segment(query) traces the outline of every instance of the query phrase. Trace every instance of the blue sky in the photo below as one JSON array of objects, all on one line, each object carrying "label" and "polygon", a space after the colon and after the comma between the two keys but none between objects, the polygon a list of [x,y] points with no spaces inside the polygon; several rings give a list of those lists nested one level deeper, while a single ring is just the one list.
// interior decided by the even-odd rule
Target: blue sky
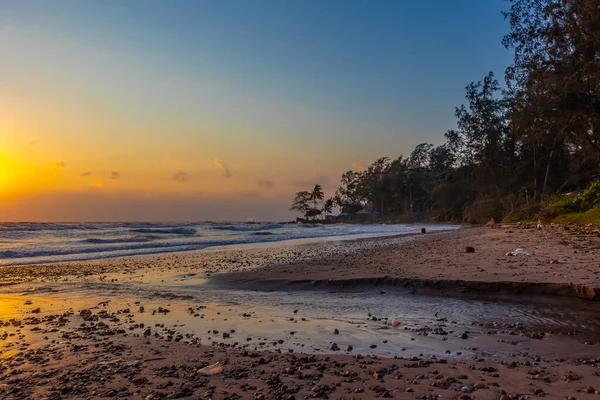
[{"label": "blue sky", "polygon": [[[512,54],[500,44],[509,27],[500,13],[509,5],[502,0],[424,1],[356,1],[352,0],[292,1],[243,0],[197,1],[0,1],[0,49],[10,62],[0,67],[0,80],[5,86],[4,95],[17,99],[7,114],[13,121],[0,134],[13,137],[14,153],[21,152],[15,136],[26,134],[36,141],[62,141],[65,151],[53,157],[97,166],[119,157],[140,158],[137,167],[123,164],[111,168],[149,170],[144,161],[152,157],[179,157],[187,173],[199,175],[218,157],[233,166],[232,178],[247,173],[244,180],[272,179],[274,191],[259,196],[291,196],[292,182],[309,180],[313,176],[328,176],[333,190],[340,174],[354,163],[367,164],[382,156],[396,157],[422,142],[442,143],[444,131],[455,127],[454,108],[463,102],[465,85],[493,71],[501,81]],[[33,112],[55,116],[45,129],[22,122]],[[285,176],[267,177],[274,163],[284,163]],[[66,122],[63,112],[75,108],[82,121]],[[89,143],[96,143],[89,155],[73,154]],[[230,196],[211,181],[209,192]],[[121,140],[123,149],[117,156],[110,143]],[[227,184],[249,191],[241,182]],[[75,190],[68,183],[56,190]],[[200,158],[206,161],[201,165],[191,161]],[[101,123],[102,133],[94,130]],[[285,157],[274,155],[298,153]]]}]

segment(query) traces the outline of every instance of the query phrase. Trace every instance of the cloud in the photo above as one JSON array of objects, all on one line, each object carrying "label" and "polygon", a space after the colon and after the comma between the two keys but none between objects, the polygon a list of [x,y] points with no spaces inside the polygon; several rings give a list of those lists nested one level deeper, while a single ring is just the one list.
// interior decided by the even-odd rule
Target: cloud
[{"label": "cloud", "polygon": [[331,180],[329,176],[321,175],[317,176],[315,173],[313,176],[314,180],[315,178],[316,183],[318,183],[324,186],[330,184],[331,182]]},{"label": "cloud", "polygon": [[31,141],[27,144],[32,145],[34,145],[38,142],[36,141]]},{"label": "cloud", "polygon": [[84,177],[90,176],[94,173],[90,171],[87,171],[82,173],[79,175],[82,177]]},{"label": "cloud", "polygon": [[217,158],[215,158],[213,162],[216,167],[220,170],[225,178],[229,178],[231,177],[231,173],[227,166],[219,159]]},{"label": "cloud", "polygon": [[268,180],[258,180],[257,183],[258,186],[264,188],[268,189],[274,187],[274,183],[272,181]]},{"label": "cloud", "polygon": [[257,192],[253,191],[237,191],[232,194],[236,197],[249,198],[259,198],[260,196]]},{"label": "cloud", "polygon": [[59,161],[61,162],[57,162],[56,161],[55,166],[60,168],[64,168],[66,167],[66,163],[65,165],[64,161]]},{"label": "cloud", "polygon": [[174,180],[178,182],[186,182],[189,180],[189,176],[186,172],[180,171],[176,173],[175,173],[173,177]]},{"label": "cloud", "polygon": [[292,181],[292,184],[300,188],[313,188],[316,184],[320,184],[323,188],[331,186],[331,180],[328,176],[322,175],[318,175],[314,173],[311,179],[303,180],[298,180]]},{"label": "cloud", "polygon": [[111,171],[109,175],[109,179],[118,179],[122,176],[121,175],[120,173],[115,171]]},{"label": "cloud", "polygon": [[361,163],[355,162],[356,163],[352,163],[352,169],[355,171],[363,171],[367,168],[366,167],[365,165]]}]

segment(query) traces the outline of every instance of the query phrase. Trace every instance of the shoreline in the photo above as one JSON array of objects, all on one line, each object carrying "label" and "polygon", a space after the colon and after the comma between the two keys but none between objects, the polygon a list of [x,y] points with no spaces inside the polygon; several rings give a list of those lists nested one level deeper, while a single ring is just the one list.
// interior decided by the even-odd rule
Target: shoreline
[{"label": "shoreline", "polygon": [[[125,266],[134,270],[144,269],[164,262],[168,263],[175,262],[177,268],[188,268],[182,264],[183,260],[188,260],[196,267],[206,259],[219,258],[227,259],[230,254],[233,259],[244,254],[248,254],[250,259],[257,256],[262,259],[248,270],[257,270],[262,268],[266,265],[274,265],[279,263],[270,261],[270,253],[274,254],[276,259],[281,258],[287,263],[305,259],[309,262],[323,253],[322,249],[330,247],[334,253],[339,252],[343,254],[350,253],[358,250],[355,245],[376,249],[382,248],[419,237],[421,233],[406,233],[360,238],[344,236],[336,237],[323,237],[316,241],[312,238],[308,239],[294,239],[282,241],[236,245],[217,246],[194,250],[108,257],[94,259],[19,265],[8,265],[0,267],[0,285],[11,284],[2,281],[11,276],[25,276],[31,279],[43,277],[83,276],[118,272]],[[446,234],[453,232],[453,230],[441,230],[435,233]],[[300,252],[308,249],[310,254],[306,257]],[[224,270],[218,269],[217,273],[225,273],[229,272],[226,267]]]},{"label": "shoreline", "polygon": [[[30,280],[38,277],[57,278],[67,276],[85,276],[115,272],[124,264],[132,266],[134,270],[174,259],[189,257],[193,261],[202,260],[204,255],[216,254],[267,253],[284,249],[293,254],[281,263],[271,260],[240,270],[218,270],[207,274],[206,287],[222,289],[273,291],[279,290],[294,291],[383,291],[454,297],[459,298],[510,300],[516,296],[525,301],[547,301],[553,298],[592,301],[600,301],[600,275],[590,282],[539,280],[541,274],[516,280],[485,277],[481,279],[468,279],[465,274],[451,274],[449,278],[442,276],[422,276],[418,274],[407,274],[401,269],[407,266],[406,260],[402,260],[400,270],[392,268],[384,273],[356,273],[357,263],[351,263],[352,273],[339,277],[340,271],[328,275],[325,270],[343,269],[343,264],[348,264],[348,254],[355,254],[361,259],[367,258],[376,259],[375,264],[382,262],[372,251],[379,250],[384,253],[391,251],[419,252],[422,248],[431,246],[431,240],[436,241],[436,246],[451,243],[459,248],[451,255],[457,259],[465,256],[480,257],[480,246],[475,254],[465,254],[455,240],[471,237],[498,240],[497,235],[506,237],[505,232],[513,234],[516,229],[538,235],[549,235],[529,226],[507,225],[493,229],[488,227],[464,227],[457,230],[444,230],[431,233],[406,233],[395,235],[341,239],[328,237],[318,241],[300,242],[296,239],[288,241],[226,246],[180,252],[125,256],[55,263],[4,266],[0,268],[0,287],[23,283],[28,279],[12,282],[5,277],[28,276]],[[344,248],[330,257],[320,249],[329,246]],[[515,261],[531,261],[534,257],[511,257]],[[300,255],[306,248],[313,252],[306,259]],[[494,255],[496,263],[507,256],[500,253]],[[423,265],[423,261],[414,256],[414,263]],[[303,277],[290,269],[302,270]],[[483,263],[489,263],[489,253]],[[484,271],[483,267],[478,265],[477,270]],[[552,233],[556,234],[558,230],[553,228]],[[564,269],[566,262],[559,265]],[[600,252],[597,257],[600,266]],[[391,261],[386,257],[385,262]]]},{"label": "shoreline", "polygon": [[[583,238],[560,231],[509,228],[501,229],[482,228],[398,237],[300,245],[278,248],[174,254],[49,265],[0,268],[0,396],[7,399],[124,397],[134,399],[185,398],[217,399],[398,398],[522,399],[531,395],[563,400],[567,394],[581,399],[594,398],[600,383],[599,335],[592,319],[600,317],[598,302],[565,297],[552,290],[537,301],[530,295],[516,295],[516,291],[538,286],[541,292],[570,284],[564,280],[572,279],[576,285],[593,286],[599,278],[587,270],[598,265],[597,237]],[[518,242],[537,255],[524,258],[505,255]],[[214,376],[203,375],[202,368],[218,362],[223,369]],[[502,279],[511,278],[507,293],[501,294]],[[475,247],[475,253],[464,253],[463,246]],[[481,295],[482,288],[493,289],[496,293]],[[467,300],[481,298],[494,299],[486,303]],[[559,254],[564,263],[550,264]]]},{"label": "shoreline", "polygon": [[[103,260],[118,260],[139,257],[146,257],[161,256],[173,254],[186,254],[199,252],[222,251],[248,250],[289,246],[297,246],[337,242],[389,238],[421,234],[415,231],[397,233],[364,233],[326,236],[304,237],[290,239],[261,241],[245,243],[217,244],[195,249],[175,250],[165,247],[151,248],[144,252],[129,254],[112,254],[117,250],[78,253],[50,256],[58,259],[34,260],[23,261],[24,257],[18,257],[11,259],[13,263],[0,265],[0,269],[7,267],[19,267],[53,265],[60,264],[93,262]],[[434,232],[445,232],[461,229],[465,227],[454,224],[417,224],[419,231],[421,226],[430,227],[443,227]],[[369,224],[362,223],[358,225],[385,226],[385,223]],[[68,257],[71,259],[60,259],[60,257]],[[352,225],[341,221],[340,224]],[[413,224],[400,224],[404,225],[415,225]]]},{"label": "shoreline", "polygon": [[[555,249],[553,253],[542,257],[551,260],[546,263],[536,262],[537,254],[530,257],[508,257],[505,251],[515,247],[505,246],[502,251],[493,254],[484,248],[491,241],[500,242],[512,237],[517,229],[522,229],[518,232],[532,237],[519,239],[531,248],[540,247],[550,234],[562,237],[563,233],[555,231],[541,232],[530,227],[522,228],[507,226],[502,228],[476,227],[450,232],[423,235],[417,234],[414,241],[387,245],[381,250],[398,254],[405,250],[411,253],[412,260],[396,260],[395,266],[389,255],[379,256],[368,251],[357,250],[357,260],[348,260],[343,257],[318,258],[305,263],[295,263],[283,265],[271,265],[260,271],[246,271],[215,275],[206,284],[215,287],[255,290],[315,290],[346,291],[351,290],[374,291],[378,290],[472,298],[497,299],[510,299],[517,296],[523,299],[542,302],[553,297],[591,301],[600,301],[600,280],[597,276],[599,268],[591,274],[596,278],[592,279],[583,272],[573,277],[553,272],[550,277],[543,275],[552,270],[568,268],[570,262],[554,260],[553,255],[567,252],[569,248]],[[414,255],[432,246],[431,240],[435,240],[438,248],[446,246],[445,263],[453,266],[464,260],[471,263],[468,273],[447,270],[437,276],[420,273],[409,267],[440,261]],[[502,261],[509,263],[519,263],[521,267],[528,263],[537,265],[538,271],[531,271],[518,279],[509,279],[506,269],[498,268]],[[585,260],[576,260],[577,264],[585,264],[592,258],[597,266],[600,262],[600,253],[586,251]],[[362,270],[361,261],[378,268],[388,262],[391,268],[380,269],[378,273]],[[464,252],[460,244],[473,244],[477,244],[477,252],[470,254]],[[487,268],[496,268],[494,275],[483,274]],[[448,244],[457,248],[451,253],[447,251]],[[307,276],[300,276],[291,269],[295,269]],[[600,243],[597,239],[594,250]]]}]

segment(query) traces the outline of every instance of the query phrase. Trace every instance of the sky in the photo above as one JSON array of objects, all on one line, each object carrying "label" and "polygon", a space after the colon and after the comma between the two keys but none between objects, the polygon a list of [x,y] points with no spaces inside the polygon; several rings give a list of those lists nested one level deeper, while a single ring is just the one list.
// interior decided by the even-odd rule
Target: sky
[{"label": "sky", "polygon": [[296,216],[288,210],[294,193],[321,183],[329,197],[333,194],[343,171],[360,169],[383,156],[393,158],[409,153],[418,143],[442,144],[444,132],[455,127],[454,108],[464,102],[465,86],[493,71],[500,80],[512,56],[500,43],[509,26],[500,14],[508,5],[504,0],[405,0],[264,0],[174,1],[142,0],[34,1],[0,0],[0,221],[124,221],[287,220]]}]

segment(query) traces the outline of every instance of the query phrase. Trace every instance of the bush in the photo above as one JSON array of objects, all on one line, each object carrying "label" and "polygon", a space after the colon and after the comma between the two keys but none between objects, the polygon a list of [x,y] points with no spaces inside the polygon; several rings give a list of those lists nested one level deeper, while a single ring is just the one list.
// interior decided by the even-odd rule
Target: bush
[{"label": "bush", "polygon": [[585,190],[581,192],[576,196],[575,201],[579,203],[580,207],[583,209],[591,209],[600,205],[600,181],[593,181]]},{"label": "bush", "polygon": [[595,208],[586,212],[578,213],[570,213],[558,216],[552,221],[560,224],[567,224],[571,223],[581,225],[586,225],[591,224],[596,225],[600,224],[600,208]]},{"label": "bush", "polygon": [[471,204],[465,207],[463,213],[463,221],[472,224],[483,224],[488,222],[492,218],[497,221],[502,220],[502,203],[496,198],[486,197],[477,199]]},{"label": "bush", "polygon": [[514,223],[524,221],[528,222],[535,221],[539,220],[539,215],[541,208],[541,203],[536,203],[534,204],[526,205],[526,206],[510,214],[504,218],[503,222],[508,223]]},{"label": "bush", "polygon": [[540,220],[545,223],[553,222],[563,224],[573,223],[582,225],[589,224],[600,224],[600,181],[594,181],[585,189],[578,193],[560,194],[554,194],[544,199],[542,202],[524,207],[506,217],[502,222],[513,223],[523,221],[531,221]]}]

